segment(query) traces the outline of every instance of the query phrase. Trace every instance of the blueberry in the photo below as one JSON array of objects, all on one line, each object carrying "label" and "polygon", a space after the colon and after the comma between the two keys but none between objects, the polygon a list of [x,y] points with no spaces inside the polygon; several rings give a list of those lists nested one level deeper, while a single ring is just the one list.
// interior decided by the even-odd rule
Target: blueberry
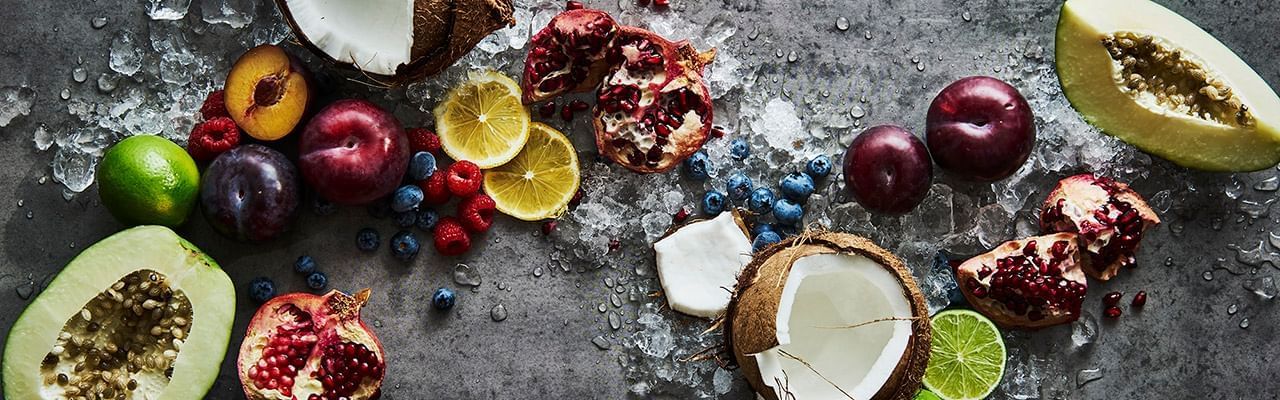
[{"label": "blueberry", "polygon": [[727,179],[726,190],[728,195],[732,200],[739,201],[746,200],[753,188],[753,184],[750,178],[741,172],[736,172]]},{"label": "blueberry", "polygon": [[432,305],[439,310],[447,310],[453,307],[456,302],[456,294],[450,289],[443,287],[436,289],[432,296]]},{"label": "blueberry", "polygon": [[704,196],[702,202],[702,208],[704,213],[711,216],[717,215],[724,211],[725,204],[726,200],[724,194],[720,192],[712,190],[707,192]]},{"label": "blueberry", "polygon": [[783,196],[793,201],[800,203],[804,203],[814,191],[814,183],[813,178],[804,173],[792,172],[782,178],[779,185]]},{"label": "blueberry", "polygon": [[393,256],[402,261],[410,261],[418,254],[420,247],[417,237],[411,231],[400,231],[391,238],[390,246]]},{"label": "blueberry", "polygon": [[424,194],[419,186],[413,185],[405,185],[396,190],[392,198],[390,206],[392,211],[397,212],[406,212],[414,209],[424,200]]},{"label": "blueberry", "polygon": [[324,289],[327,285],[327,277],[324,273],[319,271],[315,271],[308,275],[306,281],[307,279],[307,286],[313,290],[320,290]]},{"label": "blueberry", "polygon": [[395,214],[395,220],[398,227],[405,228],[411,227],[415,225],[417,221],[418,217],[418,213],[413,210],[408,210],[410,211],[400,212]]},{"label": "blueberry", "polygon": [[435,157],[430,152],[421,151],[413,154],[409,164],[408,171],[409,178],[416,181],[424,180],[433,175],[436,170],[437,166]]},{"label": "blueberry", "polygon": [[755,238],[752,245],[753,249],[753,252],[757,252],[768,245],[780,242],[782,237],[777,233],[772,231],[768,231],[762,233]]},{"label": "blueberry", "polygon": [[774,217],[780,224],[793,225],[800,223],[803,218],[804,212],[803,208],[797,203],[787,198],[776,200],[773,210]]},{"label": "blueberry", "polygon": [[765,232],[775,232],[776,234],[776,229],[773,224],[767,223],[756,223],[752,228],[752,236],[757,237]]},{"label": "blueberry", "polygon": [[683,161],[682,165],[682,169],[689,178],[698,181],[702,181],[707,179],[714,168],[709,159],[705,151],[699,150]]},{"label": "blueberry", "polygon": [[332,203],[325,199],[318,196],[313,199],[313,212],[318,216],[325,216],[333,214],[336,210],[336,206]]},{"label": "blueberry", "polygon": [[303,256],[298,257],[294,265],[294,271],[300,274],[306,275],[316,270],[316,264],[313,258],[304,254]]},{"label": "blueberry", "polygon": [[259,277],[252,280],[248,287],[248,294],[250,299],[258,303],[264,303],[277,295],[275,284],[273,281],[266,277]]},{"label": "blueberry", "polygon": [[377,249],[380,244],[380,237],[377,231],[372,228],[364,228],[359,231],[357,235],[357,247],[361,250],[367,252],[371,252]]},{"label": "blueberry", "polygon": [[770,213],[773,207],[773,203],[776,201],[776,197],[772,190],[764,187],[760,187],[751,192],[747,205],[749,210],[756,214],[762,215]]},{"label": "blueberry", "polygon": [[416,225],[418,228],[426,232],[431,232],[435,226],[439,219],[439,217],[436,211],[428,208],[424,208],[418,212],[417,216]]},{"label": "blueberry", "polygon": [[730,156],[737,160],[745,160],[750,154],[750,149],[745,139],[741,138],[735,138],[730,144]]},{"label": "blueberry", "polygon": [[830,158],[826,155],[819,155],[812,158],[806,165],[806,173],[813,178],[816,179],[822,178],[827,176],[831,173],[832,166]]}]

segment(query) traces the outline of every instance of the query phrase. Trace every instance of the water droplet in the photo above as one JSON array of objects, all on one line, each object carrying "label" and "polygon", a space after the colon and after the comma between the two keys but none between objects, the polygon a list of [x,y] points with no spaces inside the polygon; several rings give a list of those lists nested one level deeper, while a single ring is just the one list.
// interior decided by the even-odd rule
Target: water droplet
[{"label": "water droplet", "polygon": [[605,303],[600,303],[597,308],[598,311],[602,313],[606,312],[607,311],[607,307]]},{"label": "water droplet", "polygon": [[866,114],[865,109],[859,106],[855,106],[848,112],[852,118],[859,119],[863,118]]},{"label": "water droplet", "polygon": [[1167,257],[1164,262],[1164,265],[1167,267],[1173,266],[1174,262],[1172,257]]},{"label": "water droplet", "polygon": [[869,40],[873,39],[873,36],[870,30],[868,30],[864,32],[864,38],[868,40]]},{"label": "water droplet", "polygon": [[611,288],[615,286],[615,282],[613,278],[611,277],[607,277],[603,279],[605,286]]},{"label": "water droplet", "polygon": [[775,50],[775,55],[777,58],[781,58],[785,56],[785,55],[782,49],[780,48],[779,48]]},{"label": "water droplet", "polygon": [[865,94],[864,94],[860,96],[859,101],[862,103],[868,103],[868,99]]},{"label": "water droplet", "polygon": [[796,62],[798,58],[798,54],[794,51],[790,51],[787,56],[787,61],[790,62]]},{"label": "water droplet", "polygon": [[1280,177],[1271,177],[1258,182],[1252,187],[1257,191],[1270,192],[1280,189]]},{"label": "water droplet", "polygon": [[508,317],[508,313],[504,305],[498,304],[491,309],[490,314],[492,320],[496,322],[500,322],[504,320]]},{"label": "water droplet", "polygon": [[1092,368],[1090,369],[1083,369],[1078,371],[1077,376],[1077,387],[1082,387],[1090,382],[1103,378],[1102,370],[1098,368]]},{"label": "water droplet", "polygon": [[544,271],[542,267],[536,267],[533,272],[534,277],[541,277],[544,273]]},{"label": "water droplet", "polygon": [[620,316],[616,313],[610,312],[608,315],[608,319],[610,327],[614,330],[617,330],[621,328],[621,320]]},{"label": "water droplet", "polygon": [[835,24],[836,28],[840,31],[847,31],[849,28],[849,20],[845,17],[842,16],[837,18]]},{"label": "water droplet", "polygon": [[37,181],[37,182],[39,185],[43,185],[47,182],[48,178],[47,176],[41,176]]},{"label": "water droplet", "polygon": [[101,29],[106,26],[108,22],[107,18],[103,17],[95,17],[91,19],[91,24],[92,28],[97,29]]},{"label": "water droplet", "polygon": [[1212,281],[1213,277],[1213,275],[1212,271],[1205,271],[1202,275],[1203,279],[1207,281]]},{"label": "water droplet", "polygon": [[498,282],[496,285],[497,289],[500,290],[506,290],[508,289],[508,285],[504,282]]},{"label": "water droplet", "polygon": [[591,341],[595,346],[601,350],[609,350],[612,345],[609,340],[600,335],[593,338]]},{"label": "water droplet", "polygon": [[28,279],[28,281],[20,284],[14,288],[19,298],[23,300],[28,300],[32,297],[35,292],[36,286],[33,280]]},{"label": "water droplet", "polygon": [[69,88],[64,88],[60,93],[59,97],[63,100],[67,100],[70,98],[71,94]]},{"label": "water droplet", "polygon": [[1231,304],[1227,309],[1228,316],[1229,315],[1233,315],[1237,313],[1238,311],[1238,305],[1236,304]]},{"label": "water droplet", "polygon": [[1239,326],[1239,327],[1243,329],[1247,329],[1249,327],[1250,323],[1248,318],[1245,318],[1240,321]]},{"label": "water droplet", "polygon": [[966,11],[964,11],[961,16],[963,21],[968,22],[972,21],[972,16],[970,12]]},{"label": "water droplet", "polygon": [[759,37],[760,33],[758,27],[756,27],[752,29],[752,30],[748,35],[748,39],[753,41],[757,39]]},{"label": "water droplet", "polygon": [[925,67],[925,64],[923,63],[917,63],[915,68],[916,68],[917,71],[924,71]]},{"label": "water droplet", "polygon": [[831,93],[829,90],[825,90],[825,89],[820,92],[820,94],[825,98],[830,97]]},{"label": "water droplet", "polygon": [[78,83],[86,82],[87,78],[87,72],[84,68],[80,67],[73,68],[73,80]]},{"label": "water droplet", "polygon": [[466,286],[479,287],[482,282],[482,278],[478,270],[474,269],[466,264],[458,263],[454,268],[453,278],[455,283],[461,285]]},{"label": "water droplet", "polygon": [[24,201],[23,199],[19,199],[16,204],[17,204],[18,207],[23,207],[24,205]]},{"label": "water droplet", "polygon": [[1232,179],[1224,188],[1224,194],[1228,197],[1232,199],[1237,199],[1243,194],[1244,186],[1242,182],[1234,175],[1232,175]]},{"label": "water droplet", "polygon": [[26,218],[30,220],[31,219],[33,219],[34,215],[32,211],[28,211],[26,214]]},{"label": "water droplet", "polygon": [[610,295],[610,300],[611,304],[615,307],[620,307],[622,306],[622,302],[619,296],[615,293]]}]

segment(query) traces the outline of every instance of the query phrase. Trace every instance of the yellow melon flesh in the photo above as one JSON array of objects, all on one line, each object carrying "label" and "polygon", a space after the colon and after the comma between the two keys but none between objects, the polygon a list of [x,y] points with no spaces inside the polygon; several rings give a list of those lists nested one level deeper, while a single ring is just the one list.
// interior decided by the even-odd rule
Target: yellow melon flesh
[{"label": "yellow melon flesh", "polygon": [[[1147,0],[1068,0],[1062,7],[1056,38],[1056,63],[1064,93],[1084,119],[1105,132],[1152,154],[1189,168],[1213,171],[1251,171],[1267,168],[1280,162],[1280,99],[1267,83],[1230,49],[1190,21],[1163,7]],[[1113,59],[1103,40],[1116,35],[1150,37],[1167,49],[1177,50],[1186,59],[1201,66],[1208,75],[1230,89],[1231,96],[1246,107],[1244,113],[1228,113],[1220,119],[1157,103],[1154,97],[1128,87],[1120,63]],[[1207,96],[1193,89],[1180,91],[1197,96]]]}]

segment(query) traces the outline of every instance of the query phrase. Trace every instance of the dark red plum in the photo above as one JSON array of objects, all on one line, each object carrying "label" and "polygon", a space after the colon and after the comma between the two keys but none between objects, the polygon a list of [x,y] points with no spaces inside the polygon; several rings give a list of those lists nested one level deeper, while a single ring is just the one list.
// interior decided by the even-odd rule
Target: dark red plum
[{"label": "dark red plum", "polygon": [[389,194],[399,186],[406,172],[410,156],[410,147],[404,130],[398,121],[388,112],[368,101],[348,99],[334,102],[317,113],[307,125],[300,140],[299,166],[306,183],[323,197],[336,204],[355,205],[366,204]]},{"label": "dark red plum", "polygon": [[1036,135],[1032,112],[1027,102],[1017,89],[999,79],[983,76],[974,76],[958,80],[941,91],[933,101],[928,111],[926,125],[926,138],[928,149],[939,166],[960,178],[989,182],[1003,179],[1016,172],[1027,159],[1034,146]]},{"label": "dark red plum", "polygon": [[858,202],[870,211],[891,214],[901,214],[911,211],[922,201],[930,189],[932,177],[932,164],[924,144],[915,136],[904,128],[891,125],[883,125],[870,128],[858,135],[850,145],[843,158],[843,173],[847,188]]},{"label": "dark red plum", "polygon": [[292,163],[280,152],[261,145],[247,144],[236,148],[222,154],[209,165],[202,178],[200,195],[203,214],[208,222],[219,232],[229,237],[245,242],[262,242],[272,240],[287,231],[294,221],[299,200],[297,172]]}]

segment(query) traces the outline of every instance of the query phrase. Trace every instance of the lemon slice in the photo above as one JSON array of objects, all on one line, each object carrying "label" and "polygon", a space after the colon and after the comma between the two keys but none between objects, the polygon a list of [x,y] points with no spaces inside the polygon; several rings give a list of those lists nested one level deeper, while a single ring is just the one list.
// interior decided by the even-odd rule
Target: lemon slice
[{"label": "lemon slice", "polygon": [[517,82],[495,71],[475,72],[468,73],[469,80],[450,90],[445,99],[434,110],[437,131],[444,151],[453,159],[470,161],[483,169],[493,168],[508,162],[520,152],[528,138],[530,117],[521,100],[521,92]]},{"label": "lemon slice", "polygon": [[532,221],[557,217],[564,213],[579,187],[580,173],[576,151],[568,138],[550,126],[540,123],[531,123],[529,131],[528,140],[522,151],[507,163],[484,173],[484,190],[494,201],[498,210],[517,219]]}]

